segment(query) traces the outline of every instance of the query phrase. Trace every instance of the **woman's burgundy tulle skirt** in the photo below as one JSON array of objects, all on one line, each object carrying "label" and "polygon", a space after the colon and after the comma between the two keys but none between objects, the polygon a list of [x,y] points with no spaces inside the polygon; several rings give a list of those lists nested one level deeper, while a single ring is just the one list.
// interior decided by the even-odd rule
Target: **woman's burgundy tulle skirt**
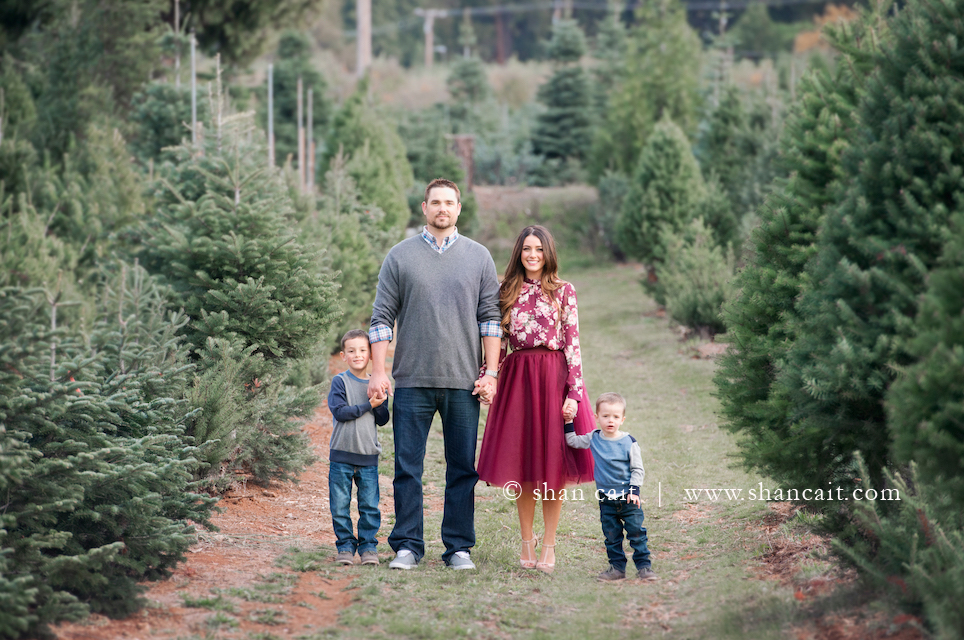
[{"label": "woman's burgundy tulle skirt", "polygon": [[[559,490],[568,485],[593,481],[593,462],[589,449],[572,449],[566,445],[562,409],[568,390],[568,367],[563,352],[541,347],[512,351],[504,362],[498,379],[498,389],[488,413],[477,469],[481,480],[495,486],[504,486],[510,482],[518,482],[526,489]],[[574,423],[577,434],[590,433],[595,427],[595,420],[589,400],[584,390]]]}]

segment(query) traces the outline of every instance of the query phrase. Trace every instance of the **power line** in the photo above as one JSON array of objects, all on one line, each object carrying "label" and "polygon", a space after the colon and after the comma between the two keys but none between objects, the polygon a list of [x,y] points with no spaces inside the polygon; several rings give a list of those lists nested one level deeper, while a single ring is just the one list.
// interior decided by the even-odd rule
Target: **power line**
[{"label": "power line", "polygon": [[[744,9],[753,4],[763,4],[769,7],[779,7],[809,4],[824,4],[827,0],[724,0],[689,0],[681,3],[687,12],[714,10],[726,11]],[[469,7],[462,9],[429,9],[435,17],[460,17],[467,13],[474,16],[493,16],[497,14],[518,13],[553,10],[561,5],[557,2],[536,2],[530,3],[481,7]],[[416,17],[402,19],[394,23],[388,23],[372,28],[372,35],[382,35],[417,28],[423,25],[426,9],[416,8],[415,13]],[[571,8],[587,11],[610,12],[611,8],[608,3],[588,2],[570,2]],[[631,2],[619,8],[619,12],[633,11],[640,6],[640,2]],[[351,38],[356,37],[357,30],[344,30],[344,36]]]}]

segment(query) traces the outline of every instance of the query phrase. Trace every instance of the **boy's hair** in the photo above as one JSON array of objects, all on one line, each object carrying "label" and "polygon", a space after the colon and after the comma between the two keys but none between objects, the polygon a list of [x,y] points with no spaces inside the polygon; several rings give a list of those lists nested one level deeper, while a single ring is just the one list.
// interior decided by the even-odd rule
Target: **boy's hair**
[{"label": "boy's hair", "polygon": [[457,198],[457,202],[461,202],[460,197],[460,191],[457,185],[453,181],[443,178],[436,178],[429,183],[426,188],[424,194],[424,201],[428,203],[429,194],[432,189],[437,187],[450,188],[455,191]]},{"label": "boy's hair", "polygon": [[359,329],[349,330],[342,338],[340,344],[343,351],[347,341],[358,338],[364,338],[369,342],[369,335],[367,331]]},{"label": "boy's hair", "polygon": [[617,404],[622,406],[623,410],[623,414],[625,417],[626,407],[626,401],[619,393],[613,392],[602,393],[595,401],[595,410],[598,415],[600,405],[604,403],[609,404]]}]

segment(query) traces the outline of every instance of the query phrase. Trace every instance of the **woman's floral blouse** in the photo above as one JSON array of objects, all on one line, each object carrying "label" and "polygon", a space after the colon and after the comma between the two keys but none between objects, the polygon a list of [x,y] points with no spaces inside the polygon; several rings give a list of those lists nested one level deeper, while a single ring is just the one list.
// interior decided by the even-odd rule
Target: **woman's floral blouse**
[{"label": "woman's floral blouse", "polygon": [[568,398],[579,401],[583,394],[583,382],[578,330],[577,301],[574,287],[567,281],[554,293],[559,305],[559,309],[543,296],[540,281],[525,279],[518,299],[510,312],[509,330],[503,338],[500,359],[500,368],[507,354],[507,346],[511,346],[512,350],[544,346],[552,350],[563,352],[568,366]]}]

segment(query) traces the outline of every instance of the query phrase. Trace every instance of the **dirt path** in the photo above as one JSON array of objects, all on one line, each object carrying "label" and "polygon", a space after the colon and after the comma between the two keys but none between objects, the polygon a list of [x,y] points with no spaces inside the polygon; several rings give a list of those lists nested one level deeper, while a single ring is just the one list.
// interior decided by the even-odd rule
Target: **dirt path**
[{"label": "dirt path", "polygon": [[[327,458],[332,422],[326,403],[321,405],[305,428],[319,461],[306,470],[298,484],[289,482],[265,488],[242,484],[229,491],[220,502],[224,512],[212,518],[220,532],[199,532],[197,544],[188,551],[187,562],[180,564],[170,579],[151,584],[145,596],[149,606],[126,619],[114,620],[95,615],[85,622],[62,624],[53,630],[59,640],[121,640],[205,637],[214,630],[218,638],[289,637],[315,633],[336,625],[338,612],[352,600],[350,586],[355,574],[370,567],[338,567],[324,557],[313,571],[296,571],[275,562],[291,548],[316,551],[320,545],[333,554],[334,540],[328,504]],[[390,513],[390,479],[382,478],[382,513]]]}]

